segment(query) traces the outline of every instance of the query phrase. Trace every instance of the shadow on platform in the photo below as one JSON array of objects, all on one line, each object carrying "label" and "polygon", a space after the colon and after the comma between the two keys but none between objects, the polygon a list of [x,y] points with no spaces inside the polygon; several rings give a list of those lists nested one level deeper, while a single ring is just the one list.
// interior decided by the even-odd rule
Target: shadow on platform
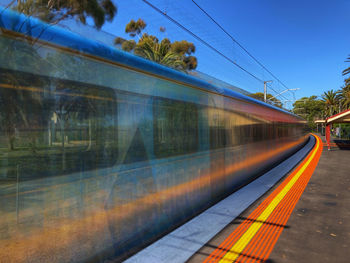
[{"label": "shadow on platform", "polygon": [[241,216],[237,217],[234,221],[230,223],[231,225],[240,224],[244,221],[247,220],[247,221],[263,223],[264,224],[271,225],[284,228],[290,228],[290,226],[286,225],[277,224],[272,222],[258,220],[249,218],[250,217],[244,217]]},{"label": "shadow on platform", "polygon": [[[208,244],[206,244],[205,247],[208,247],[215,250],[215,249],[219,249],[220,251],[224,251],[225,253],[230,252],[234,254],[239,254],[237,255],[242,256],[246,259],[244,260],[252,259],[258,262],[267,263],[273,263],[277,262],[271,259],[264,260],[264,258],[260,257],[258,257],[243,253],[239,253],[232,251],[229,249],[222,248]],[[197,254],[203,255],[206,257],[210,256],[212,254],[206,252],[198,251]],[[215,256],[214,257],[215,259]]]}]

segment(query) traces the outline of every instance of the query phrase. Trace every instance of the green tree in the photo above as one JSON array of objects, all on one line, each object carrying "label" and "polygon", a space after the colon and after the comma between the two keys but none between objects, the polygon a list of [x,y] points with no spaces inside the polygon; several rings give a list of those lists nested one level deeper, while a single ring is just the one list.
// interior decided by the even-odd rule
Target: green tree
[{"label": "green tree", "polygon": [[127,41],[123,41],[123,43],[121,45],[122,49],[125,51],[129,52],[133,50],[136,46],[136,42],[133,40],[125,40]]},{"label": "green tree", "polygon": [[185,40],[181,40],[183,41],[174,41],[174,42],[171,46],[171,48],[174,52],[182,55],[186,54],[190,55],[190,54],[195,52],[195,48],[194,44],[189,42]]},{"label": "green tree", "polygon": [[139,55],[147,59],[151,60],[169,67],[172,67],[176,69],[183,70],[185,69],[185,64],[181,56],[170,49],[167,41],[161,41],[160,43],[156,42],[148,42],[146,41],[140,46],[137,45],[135,49],[135,54]]},{"label": "green tree", "polygon": [[167,38],[165,38],[160,41],[156,36],[145,33],[141,34],[147,25],[145,21],[139,18],[137,21],[132,20],[126,25],[125,32],[129,34],[132,37],[139,36],[139,39],[137,43],[133,40],[126,40],[120,37],[115,38],[115,45],[121,45],[122,50],[129,52],[133,52],[134,54],[167,66],[183,71],[194,70],[197,66],[197,57],[190,55],[195,52],[195,47],[193,43],[184,40],[172,42]]},{"label": "green tree", "polygon": [[[345,93],[349,92],[350,90],[350,77],[349,77],[344,80],[345,84],[343,88],[343,91],[345,88]],[[342,71],[343,76],[350,74],[350,67],[349,67]],[[344,62],[350,62],[350,55],[347,60]],[[345,96],[346,97],[347,97],[346,93]]]},{"label": "green tree", "polygon": [[87,17],[91,17],[94,21],[94,25],[98,28],[101,28],[105,21],[112,21],[117,11],[116,7],[111,0],[62,0],[58,1],[52,0],[23,0],[17,2],[13,9],[28,16],[33,16],[50,23],[56,23],[67,18],[75,18],[85,25]]},{"label": "green tree", "polygon": [[196,68],[198,64],[197,58],[194,56],[185,56],[183,60],[183,61],[185,64],[185,68],[188,70],[192,70],[196,69]]},{"label": "green tree", "polygon": [[147,23],[146,25],[145,21],[140,18],[136,21],[133,20],[133,19],[126,25],[125,30],[126,33],[130,33],[128,34],[133,37],[140,34],[142,30],[146,27]]},{"label": "green tree", "polygon": [[175,53],[180,55],[184,64],[184,69],[187,70],[192,70],[196,69],[197,65],[198,64],[197,59],[195,56],[191,56],[192,53],[195,53],[195,48],[194,44],[185,40],[180,40],[182,41],[174,41],[171,45],[171,50]]},{"label": "green tree", "polygon": [[344,86],[339,92],[338,96],[341,110],[349,109],[350,107],[350,86]]},{"label": "green tree", "polygon": [[333,115],[338,111],[340,103],[339,96],[339,92],[337,91],[333,91],[333,88],[332,90],[325,92],[321,95],[322,99],[325,104],[325,112],[327,117],[329,117]]},{"label": "green tree", "polygon": [[116,45],[119,45],[124,44],[122,43],[126,41],[127,40],[121,37],[116,37],[114,41],[115,46]]},{"label": "green tree", "polygon": [[[342,72],[344,76],[350,73],[350,67],[349,67],[344,70],[342,71],[344,72]],[[350,62],[350,54],[349,56],[345,62]]]},{"label": "green tree", "polygon": [[350,88],[350,77],[346,79],[345,78],[344,83],[345,83],[344,88],[349,90]]},{"label": "green tree", "polygon": [[[338,95],[339,111],[342,110],[349,109],[350,107],[350,77],[344,79],[344,86],[338,91]],[[343,76],[348,75],[350,72],[350,67],[349,67],[342,71]],[[349,56],[345,62],[350,62],[350,56]]]},{"label": "green tree", "polygon": [[[275,106],[282,108],[282,102],[276,98],[271,95],[272,94],[267,94],[266,97],[268,102]],[[256,93],[250,94],[250,96],[258,100],[264,101],[264,93],[260,92],[258,92]]]},{"label": "green tree", "polygon": [[324,116],[325,112],[325,105],[324,101],[317,99],[317,96],[312,96],[308,97],[304,97],[294,102],[293,107],[293,113],[298,115],[307,120],[309,126],[314,130],[316,126],[314,122],[317,119],[322,119],[326,116]]}]

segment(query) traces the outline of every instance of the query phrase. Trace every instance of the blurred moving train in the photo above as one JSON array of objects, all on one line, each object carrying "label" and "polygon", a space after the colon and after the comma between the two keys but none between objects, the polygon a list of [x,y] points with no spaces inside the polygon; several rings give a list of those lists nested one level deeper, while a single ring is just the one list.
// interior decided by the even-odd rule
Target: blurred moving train
[{"label": "blurred moving train", "polygon": [[155,240],[234,191],[248,183],[301,147],[307,140],[304,121],[288,112],[227,89],[218,87],[188,75],[84,38],[55,26],[51,26],[2,8],[0,18],[1,33],[0,38],[0,134],[0,258],[18,262],[42,262],[103,261],[107,259],[120,259]]}]

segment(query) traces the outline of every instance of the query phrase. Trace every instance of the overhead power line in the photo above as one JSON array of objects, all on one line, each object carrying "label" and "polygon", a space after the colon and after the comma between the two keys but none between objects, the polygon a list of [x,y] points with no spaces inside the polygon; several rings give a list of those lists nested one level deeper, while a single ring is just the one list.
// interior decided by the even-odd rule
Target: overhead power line
[{"label": "overhead power line", "polygon": [[[191,1],[209,18],[234,42],[242,49],[257,63],[265,70],[282,85],[287,89],[290,90],[285,84],[281,81],[270,71],[260,62],[242,45],[230,34],[212,17],[200,6],[193,0]],[[270,87],[271,89],[277,93],[275,90]],[[294,96],[294,93],[293,94]]]},{"label": "overhead power line", "polygon": [[264,83],[264,81],[252,73],[247,70],[237,63],[230,58],[225,55],[217,49],[201,38],[190,30],[174,19],[152,4],[146,0],[141,0],[144,2],[153,9],[165,17],[172,22],[185,31],[191,35],[203,44],[224,58],[228,61],[236,66],[257,80],[262,83]]}]

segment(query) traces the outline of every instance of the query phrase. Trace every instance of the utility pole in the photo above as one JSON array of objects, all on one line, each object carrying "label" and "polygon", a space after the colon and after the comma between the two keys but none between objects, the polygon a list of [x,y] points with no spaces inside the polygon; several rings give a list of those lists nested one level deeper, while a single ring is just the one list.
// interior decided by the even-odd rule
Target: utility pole
[{"label": "utility pole", "polygon": [[267,88],[266,84],[270,82],[272,82],[272,80],[268,80],[270,81],[264,81],[264,102],[268,101],[267,100]]}]

